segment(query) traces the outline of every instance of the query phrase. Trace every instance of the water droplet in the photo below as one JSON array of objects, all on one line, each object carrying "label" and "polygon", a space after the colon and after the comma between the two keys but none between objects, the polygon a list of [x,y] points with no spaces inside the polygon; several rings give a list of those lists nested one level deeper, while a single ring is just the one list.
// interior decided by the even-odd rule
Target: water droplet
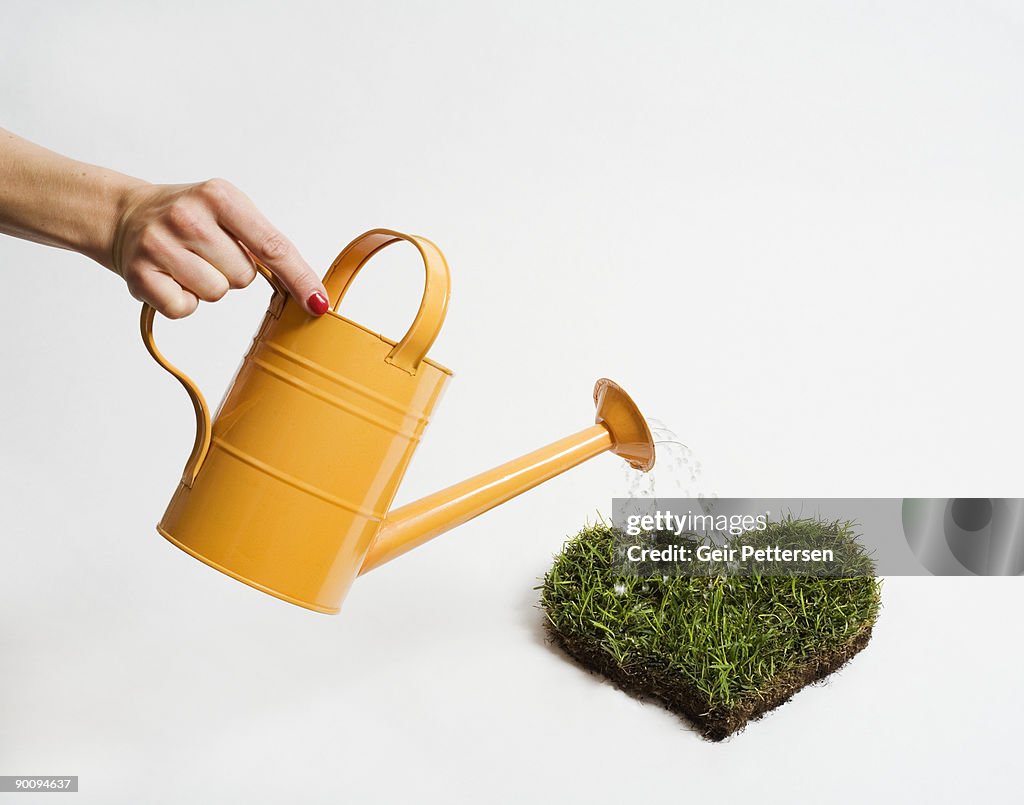
[{"label": "water droplet", "polygon": [[699,486],[695,489],[689,484],[695,484],[702,474],[703,464],[695,457],[692,449],[669,427],[661,420],[651,417],[648,422],[656,446],[656,465],[650,472],[645,473],[634,470],[623,462],[624,488],[616,497],[643,498],[691,498],[695,495],[703,501],[705,497]]}]

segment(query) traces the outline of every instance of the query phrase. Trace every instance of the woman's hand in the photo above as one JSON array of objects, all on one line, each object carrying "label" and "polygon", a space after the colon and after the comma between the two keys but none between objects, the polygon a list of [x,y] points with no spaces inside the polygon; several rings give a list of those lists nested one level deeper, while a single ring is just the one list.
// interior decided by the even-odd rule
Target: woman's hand
[{"label": "woman's hand", "polygon": [[246,287],[255,277],[255,259],[271,270],[311,315],[322,315],[330,307],[325,288],[291,243],[269,223],[244,194],[222,178],[189,185],[155,185],[100,167],[75,161],[0,129],[0,232],[81,253],[121,275],[132,295],[171,318],[185,317],[195,310],[199,301],[218,301],[229,289]]},{"label": "woman's hand", "polygon": [[111,268],[124,279],[132,296],[148,303],[168,318],[181,318],[194,312],[200,300],[210,302],[220,300],[230,289],[246,288],[256,275],[254,258],[271,270],[312,315],[323,315],[329,304],[325,288],[291,242],[267,221],[247,196],[222,178],[189,185],[142,185],[128,190],[114,229]]}]

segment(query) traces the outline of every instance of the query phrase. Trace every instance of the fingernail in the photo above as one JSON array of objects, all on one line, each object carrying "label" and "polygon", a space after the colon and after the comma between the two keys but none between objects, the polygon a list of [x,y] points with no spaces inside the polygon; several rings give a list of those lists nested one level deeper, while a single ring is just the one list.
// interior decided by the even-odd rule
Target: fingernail
[{"label": "fingernail", "polygon": [[321,316],[326,313],[329,307],[329,302],[325,295],[319,292],[314,292],[307,300],[307,307],[315,316]]}]

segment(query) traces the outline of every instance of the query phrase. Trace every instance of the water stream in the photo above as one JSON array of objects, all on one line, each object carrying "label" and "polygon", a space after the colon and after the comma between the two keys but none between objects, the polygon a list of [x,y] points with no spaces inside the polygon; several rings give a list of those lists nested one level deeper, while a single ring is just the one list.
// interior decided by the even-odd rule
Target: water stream
[{"label": "water stream", "polygon": [[634,469],[623,461],[622,480],[617,486],[615,497],[666,499],[670,498],[715,499],[717,494],[706,491],[702,463],[689,446],[663,421],[650,417],[647,421],[655,442],[656,452],[656,462],[654,468],[646,473]]}]

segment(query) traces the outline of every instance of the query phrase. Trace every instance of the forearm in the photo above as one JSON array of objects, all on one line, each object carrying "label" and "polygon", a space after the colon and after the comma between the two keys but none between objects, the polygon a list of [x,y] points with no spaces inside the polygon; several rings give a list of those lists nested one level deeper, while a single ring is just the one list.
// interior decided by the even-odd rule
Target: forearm
[{"label": "forearm", "polygon": [[69,159],[0,129],[0,232],[49,245],[79,252],[112,269],[112,244],[118,220],[123,212],[128,191],[147,183],[107,169]]}]

